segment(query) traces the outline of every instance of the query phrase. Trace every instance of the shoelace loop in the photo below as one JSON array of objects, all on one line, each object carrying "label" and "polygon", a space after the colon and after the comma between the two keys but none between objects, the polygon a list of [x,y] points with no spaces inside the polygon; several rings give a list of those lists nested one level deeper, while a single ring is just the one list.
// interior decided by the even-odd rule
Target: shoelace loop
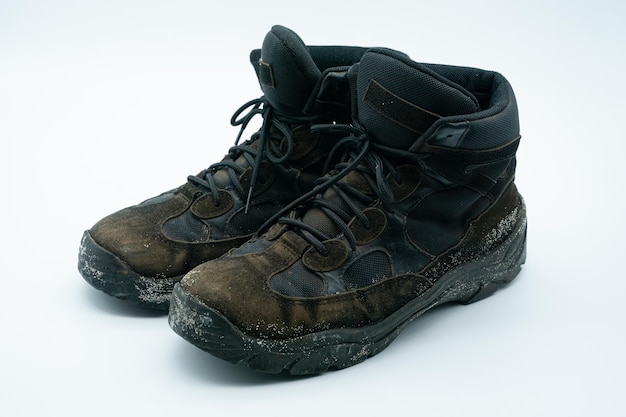
[{"label": "shoelace loop", "polygon": [[[214,175],[217,171],[225,169],[230,182],[239,195],[246,200],[245,212],[248,212],[260,171],[261,162],[266,159],[275,164],[285,163],[293,153],[295,140],[290,124],[312,122],[316,117],[295,117],[282,115],[275,111],[264,96],[249,101],[236,110],[230,120],[232,126],[240,126],[234,145],[229,149],[227,158],[208,167],[200,176],[192,175],[188,176],[188,181],[210,192],[216,206],[220,206],[219,187],[215,180]],[[257,114],[263,118],[263,123],[260,129],[251,136],[250,140],[240,145],[239,142],[250,122]],[[248,168],[235,161],[242,155],[248,166],[252,168],[250,182],[247,194],[239,178]],[[256,142],[256,148],[250,146]]]},{"label": "shoelace loop", "polygon": [[[332,149],[327,160],[327,165],[339,151],[344,153],[343,161],[336,165],[332,171],[324,170],[330,174],[318,179],[313,190],[297,199],[271,219],[260,229],[259,234],[275,222],[289,227],[301,236],[323,256],[328,256],[328,251],[323,242],[333,238],[314,226],[306,222],[291,210],[299,208],[301,213],[313,207],[320,209],[331,222],[336,225],[341,235],[346,238],[352,250],[356,250],[356,239],[348,224],[354,216],[366,228],[370,228],[370,222],[363,209],[379,201],[383,205],[389,205],[394,199],[393,190],[386,177],[387,175],[399,182],[398,173],[388,157],[400,157],[418,160],[417,155],[409,152],[386,147],[375,143],[363,128],[353,125],[331,124],[333,125],[314,125],[311,130],[331,134],[346,134]],[[355,170],[366,181],[374,196],[368,195],[346,182],[341,180]],[[324,192],[332,187],[343,208],[324,197]],[[293,212],[288,216],[284,215]]]}]

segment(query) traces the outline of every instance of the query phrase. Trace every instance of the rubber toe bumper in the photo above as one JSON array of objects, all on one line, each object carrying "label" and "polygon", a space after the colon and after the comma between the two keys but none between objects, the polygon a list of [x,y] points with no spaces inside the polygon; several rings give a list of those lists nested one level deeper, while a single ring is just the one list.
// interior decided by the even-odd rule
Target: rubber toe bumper
[{"label": "rubber toe bumper", "polygon": [[131,303],[151,308],[165,310],[169,309],[169,302],[174,286],[183,276],[171,277],[146,277],[132,270],[114,254],[98,245],[91,236],[89,231],[85,231],[81,240],[78,261],[78,270],[85,280],[95,288],[107,294]]}]

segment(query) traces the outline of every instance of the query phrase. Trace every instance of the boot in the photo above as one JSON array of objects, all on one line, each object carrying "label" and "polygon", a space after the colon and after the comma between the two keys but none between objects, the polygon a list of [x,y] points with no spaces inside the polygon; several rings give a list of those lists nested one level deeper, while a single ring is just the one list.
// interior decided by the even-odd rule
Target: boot
[{"label": "boot", "polygon": [[[186,184],[136,205],[107,216],[84,233],[80,246],[78,268],[84,279],[96,288],[126,301],[148,307],[167,309],[174,284],[193,267],[217,257],[248,240],[259,227],[283,207],[313,188],[314,181],[323,175],[334,137],[309,130],[312,123],[344,123],[350,119],[350,104],[347,69],[363,55],[366,49],[354,47],[306,47],[300,38],[287,28],[275,25],[265,38],[261,49],[252,51],[251,58],[264,96],[243,105],[233,116],[230,123],[241,128],[235,144],[224,158],[198,174],[189,177]],[[260,130],[243,143],[238,142],[249,121],[257,114],[264,118]]]},{"label": "boot", "polygon": [[355,110],[352,125],[315,126],[315,130],[347,135],[341,142],[346,158],[319,182],[316,196],[292,204],[294,209],[277,220],[264,234],[255,238],[221,258],[193,268],[175,288],[169,315],[170,326],[186,340],[218,357],[234,363],[242,362],[255,370],[271,373],[309,374],[352,366],[382,351],[408,323],[431,308],[450,302],[468,304],[486,297],[517,276],[525,260],[526,214],[523,201],[514,184],[515,154],[520,139],[517,110],[513,91],[505,78],[498,73],[471,68],[419,64],[392,50],[372,49],[350,70],[348,78],[355,92],[353,105]]}]

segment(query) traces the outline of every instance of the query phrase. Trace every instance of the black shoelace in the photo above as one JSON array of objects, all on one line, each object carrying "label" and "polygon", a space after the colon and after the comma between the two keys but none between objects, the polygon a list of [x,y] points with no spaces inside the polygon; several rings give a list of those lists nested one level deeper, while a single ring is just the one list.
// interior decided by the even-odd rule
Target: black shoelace
[{"label": "black shoelace", "polygon": [[[315,188],[283,209],[260,229],[260,233],[275,222],[287,226],[298,234],[314,247],[322,256],[328,256],[328,251],[323,242],[337,237],[330,236],[304,220],[297,213],[306,213],[307,210],[315,207],[320,209],[327,218],[338,227],[340,234],[344,236],[352,249],[356,249],[356,239],[348,224],[354,216],[366,228],[370,228],[370,222],[362,210],[379,202],[391,212],[390,204],[394,199],[393,189],[387,180],[387,174],[396,181],[400,181],[398,174],[390,159],[397,157],[417,161],[418,157],[413,153],[386,147],[373,142],[364,129],[357,126],[335,124],[337,125],[314,125],[311,130],[332,133],[340,133],[349,134],[334,146],[327,160],[332,161],[333,155],[341,150],[345,152],[344,162],[337,164],[329,174],[317,180]],[[341,179],[353,171],[358,172],[366,181],[375,197],[366,194]],[[324,197],[324,192],[332,187],[344,210],[339,204]],[[284,215],[291,212],[289,216]]]},{"label": "black shoelace", "polygon": [[[249,101],[241,106],[233,115],[230,122],[232,126],[241,126],[234,144],[229,150],[227,157],[223,160],[213,164],[198,176],[194,175],[188,176],[188,181],[210,192],[216,206],[220,206],[219,188],[213,176],[219,170],[225,169],[235,190],[246,203],[246,214],[250,206],[250,203],[259,174],[261,162],[265,159],[275,164],[281,164],[287,161],[292,154],[295,141],[290,124],[303,124],[313,122],[317,117],[296,117],[279,114],[263,97]],[[239,142],[250,121],[257,115],[261,115],[263,123],[260,129],[251,136],[250,140],[240,145]],[[246,159],[247,165],[253,168],[247,195],[239,177],[248,168],[235,161],[242,156]],[[258,142],[256,149],[251,146],[253,142]],[[248,111],[245,115],[241,116],[247,109]]]}]

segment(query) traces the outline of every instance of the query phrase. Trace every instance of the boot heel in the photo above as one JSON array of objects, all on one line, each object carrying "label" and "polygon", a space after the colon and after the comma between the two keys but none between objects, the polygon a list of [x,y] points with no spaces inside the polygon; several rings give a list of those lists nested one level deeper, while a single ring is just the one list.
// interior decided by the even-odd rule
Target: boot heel
[{"label": "boot heel", "polygon": [[500,288],[506,285],[515,279],[521,270],[526,258],[526,225],[524,221],[523,227],[521,227],[513,233],[511,238],[505,242],[498,248],[477,262],[480,265],[473,265],[478,268],[473,268],[473,278],[469,283],[457,282],[458,285],[465,287],[464,296],[456,300],[457,303],[467,305],[479,301],[492,295]]}]

